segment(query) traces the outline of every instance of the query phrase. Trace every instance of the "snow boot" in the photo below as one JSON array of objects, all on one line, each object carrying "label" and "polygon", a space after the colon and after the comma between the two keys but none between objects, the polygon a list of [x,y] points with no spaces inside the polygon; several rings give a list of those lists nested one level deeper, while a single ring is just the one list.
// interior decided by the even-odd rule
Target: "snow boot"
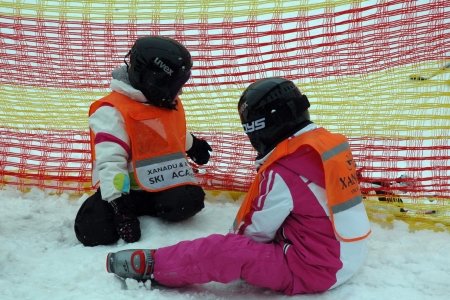
[{"label": "snow boot", "polygon": [[114,273],[118,277],[123,279],[130,278],[134,279],[138,281],[145,281],[153,278],[154,256],[155,250],[147,249],[131,249],[127,250],[124,250],[113,253],[108,253],[106,261],[106,267],[108,273]]}]

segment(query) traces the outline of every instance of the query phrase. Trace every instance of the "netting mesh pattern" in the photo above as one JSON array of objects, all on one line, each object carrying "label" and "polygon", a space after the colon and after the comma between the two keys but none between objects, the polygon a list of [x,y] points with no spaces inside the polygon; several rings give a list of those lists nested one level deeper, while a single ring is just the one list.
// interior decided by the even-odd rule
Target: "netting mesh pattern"
[{"label": "netting mesh pattern", "polygon": [[211,162],[197,173],[205,189],[245,192],[255,174],[253,163],[255,154],[241,128],[236,107],[240,95],[248,84],[258,79],[270,76],[281,76],[294,81],[311,102],[311,117],[316,124],[348,136],[358,165],[363,171],[362,191],[369,196],[374,192],[369,182],[380,180],[390,181],[404,174],[416,181],[408,190],[413,203],[419,205],[424,196],[445,208],[450,194],[449,176],[450,164],[449,130],[450,126],[449,76],[450,0],[432,1],[395,0],[391,1],[269,1],[255,0],[205,1],[176,0],[154,1],[2,1],[0,16],[0,57],[2,65],[0,81],[0,183],[26,189],[35,185],[57,192],[71,192],[80,193],[90,191],[90,161],[87,116],[90,103],[108,93],[111,71],[123,63],[123,58],[136,38],[145,35],[166,35],[184,43],[191,53],[194,61],[193,74],[182,95],[187,115],[189,129],[201,138],[207,139],[214,149]]}]

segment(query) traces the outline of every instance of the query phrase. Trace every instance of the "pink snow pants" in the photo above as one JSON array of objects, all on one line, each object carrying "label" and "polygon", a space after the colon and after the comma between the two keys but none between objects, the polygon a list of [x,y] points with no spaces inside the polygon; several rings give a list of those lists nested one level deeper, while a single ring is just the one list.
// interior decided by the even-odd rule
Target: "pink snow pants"
[{"label": "pink snow pants", "polygon": [[162,285],[177,287],[194,284],[208,283],[212,281],[223,283],[227,283],[241,278],[253,285],[291,294],[300,293],[305,291],[295,291],[293,286],[298,279],[294,277],[289,268],[282,249],[280,245],[272,243],[267,244],[255,242],[244,236],[233,234],[222,235],[214,234],[205,238],[201,238],[191,241],[183,241],[175,245],[158,249],[155,253],[154,279]]}]

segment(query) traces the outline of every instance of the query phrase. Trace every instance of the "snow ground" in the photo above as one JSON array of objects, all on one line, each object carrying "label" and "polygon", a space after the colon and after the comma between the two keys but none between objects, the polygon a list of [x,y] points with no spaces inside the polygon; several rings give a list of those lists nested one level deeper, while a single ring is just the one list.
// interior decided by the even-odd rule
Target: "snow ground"
[{"label": "snow ground", "polygon": [[21,299],[80,299],[87,300],[116,299],[174,300],[179,299],[302,299],[347,300],[378,299],[439,300],[450,299],[450,266],[449,262],[450,234],[425,231],[410,232],[406,223],[395,221],[393,229],[385,229],[373,222],[366,263],[356,276],[340,287],[322,294],[289,296],[276,292],[252,286],[241,280],[228,284],[212,283],[181,288],[165,288],[149,287],[132,279],[125,282],[106,272],[105,261],[107,253],[132,248],[155,248],[170,245],[182,240],[198,238],[214,233],[227,233],[240,203],[234,202],[225,194],[214,196],[209,192],[205,209],[190,220],[175,224],[148,217],[140,217],[143,235],[139,243],[125,244],[122,240],[110,246],[84,247],[78,242],[73,231],[73,221],[77,211],[87,195],[73,199],[66,194],[59,196],[50,196],[37,189],[25,194],[10,188],[0,191],[0,300]]}]

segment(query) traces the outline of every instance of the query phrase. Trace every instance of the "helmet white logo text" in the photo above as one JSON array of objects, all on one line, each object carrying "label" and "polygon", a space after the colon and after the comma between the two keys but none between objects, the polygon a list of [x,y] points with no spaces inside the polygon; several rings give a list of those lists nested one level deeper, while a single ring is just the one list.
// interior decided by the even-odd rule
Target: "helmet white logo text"
[{"label": "helmet white logo text", "polygon": [[239,110],[240,113],[242,114],[244,110],[248,107],[248,103],[246,102],[244,102],[241,106]]},{"label": "helmet white logo text", "polygon": [[171,69],[166,65],[165,65],[163,61],[161,61],[157,56],[154,61],[155,64],[161,68],[165,72],[170,76],[171,76],[174,71]]},{"label": "helmet white logo text", "polygon": [[245,124],[242,124],[244,129],[245,133],[250,133],[265,128],[265,118],[262,118]]}]

